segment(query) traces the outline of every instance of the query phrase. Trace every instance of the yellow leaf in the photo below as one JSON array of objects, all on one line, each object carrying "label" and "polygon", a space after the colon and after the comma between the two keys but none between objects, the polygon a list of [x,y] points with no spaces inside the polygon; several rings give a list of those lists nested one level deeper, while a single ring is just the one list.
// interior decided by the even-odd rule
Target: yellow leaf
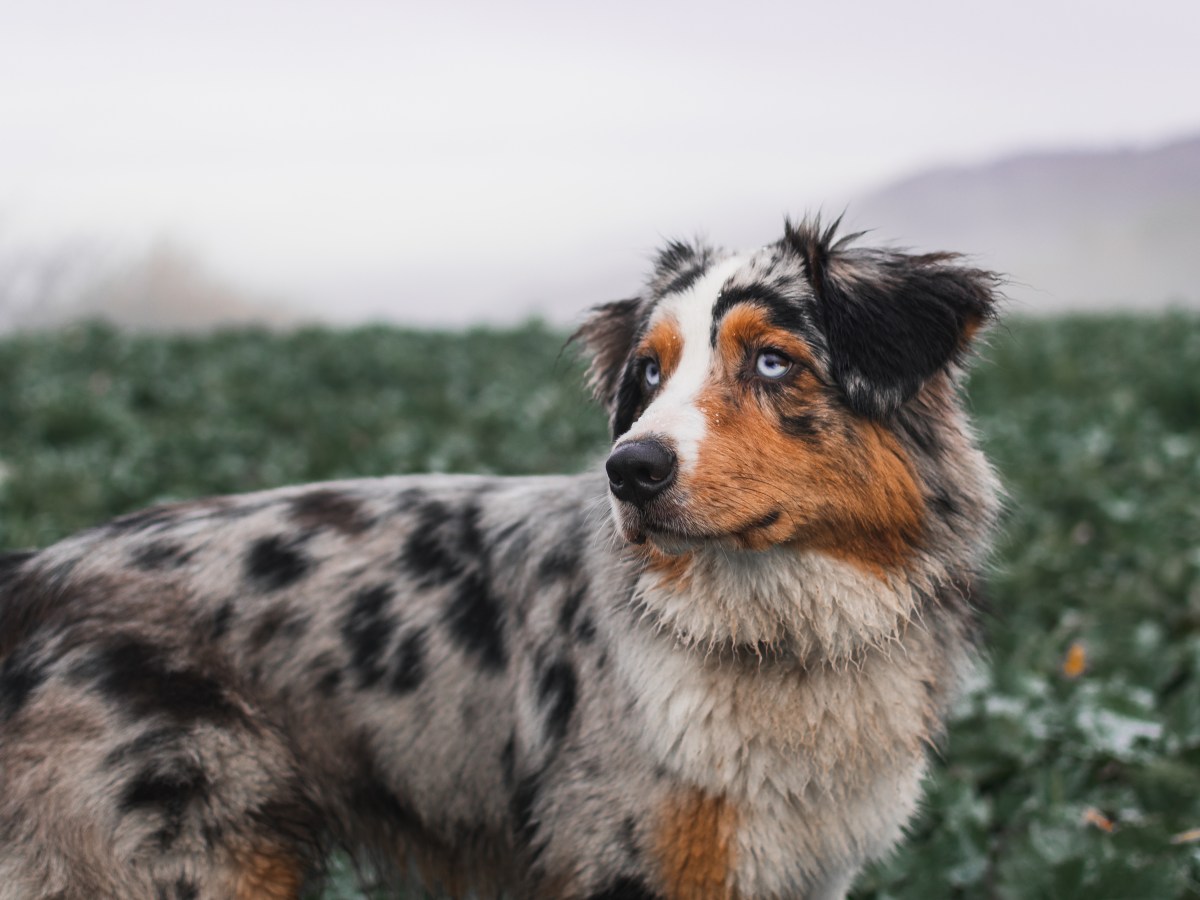
[{"label": "yellow leaf", "polygon": [[1087,669],[1087,653],[1084,644],[1080,641],[1075,641],[1069,647],[1061,668],[1064,676],[1071,679],[1079,678]]},{"label": "yellow leaf", "polygon": [[1110,819],[1094,807],[1087,807],[1083,812],[1081,817],[1084,824],[1091,825],[1107,833],[1112,833],[1115,828],[1115,823]]}]

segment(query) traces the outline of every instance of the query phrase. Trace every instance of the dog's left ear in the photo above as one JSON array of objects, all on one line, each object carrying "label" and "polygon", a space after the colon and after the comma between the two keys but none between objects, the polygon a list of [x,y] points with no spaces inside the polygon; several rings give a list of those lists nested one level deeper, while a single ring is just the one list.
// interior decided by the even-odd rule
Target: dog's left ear
[{"label": "dog's left ear", "polygon": [[784,247],[799,256],[814,291],[835,377],[852,409],[876,419],[889,415],[914,396],[927,379],[963,355],[981,326],[995,316],[999,278],[993,273],[961,265],[954,254],[912,255],[894,251],[858,249],[847,246],[859,235],[835,238],[837,223],[823,231],[817,221],[786,225]]},{"label": "dog's left ear", "polygon": [[642,302],[638,297],[595,306],[586,320],[569,338],[568,344],[581,342],[589,359],[587,382],[594,396],[611,415],[616,405],[616,396],[630,351],[637,338],[642,316]]}]

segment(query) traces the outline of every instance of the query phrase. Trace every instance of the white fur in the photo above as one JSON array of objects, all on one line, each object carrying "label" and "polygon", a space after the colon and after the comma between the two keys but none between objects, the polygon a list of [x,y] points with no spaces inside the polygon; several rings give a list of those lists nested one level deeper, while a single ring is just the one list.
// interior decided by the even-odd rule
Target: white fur
[{"label": "white fur", "polygon": [[713,355],[710,339],[713,307],[724,284],[745,262],[745,257],[733,257],[723,261],[696,281],[690,288],[663,301],[655,311],[651,326],[667,319],[673,320],[679,330],[683,344],[680,361],[657,396],[621,439],[618,445],[655,436],[666,438],[673,445],[681,472],[686,473],[696,466],[707,425],[705,412],[698,403],[698,397],[712,373]]}]

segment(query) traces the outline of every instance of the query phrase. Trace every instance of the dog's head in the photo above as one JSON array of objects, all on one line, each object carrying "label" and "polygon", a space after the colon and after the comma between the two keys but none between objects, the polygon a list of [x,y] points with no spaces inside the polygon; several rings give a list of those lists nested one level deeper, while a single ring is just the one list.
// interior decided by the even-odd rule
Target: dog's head
[{"label": "dog's head", "polygon": [[[949,375],[994,311],[996,278],[947,254],[921,255],[859,248],[815,222],[787,225],[783,239],[747,256],[673,242],[660,255],[644,295],[598,307],[576,334],[591,354],[590,383],[609,413],[615,443],[607,464],[614,514],[625,539],[677,554],[706,541],[755,550],[786,543],[855,556],[878,568],[900,562],[920,540],[930,493],[899,430],[963,428],[943,403],[922,401],[928,391],[954,395]],[[924,423],[911,419],[934,415],[947,421]]]}]

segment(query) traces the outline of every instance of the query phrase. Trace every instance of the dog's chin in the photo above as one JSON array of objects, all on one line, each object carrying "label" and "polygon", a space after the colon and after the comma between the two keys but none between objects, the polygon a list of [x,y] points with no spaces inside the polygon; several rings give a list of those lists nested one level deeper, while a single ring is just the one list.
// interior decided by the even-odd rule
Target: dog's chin
[{"label": "dog's chin", "polygon": [[[619,504],[614,513],[619,532],[628,543],[640,546],[648,546],[665,555],[677,556],[692,552],[707,544],[722,543],[727,539],[722,535],[689,533],[672,522],[665,522],[636,509]],[[735,537],[731,535],[727,538],[731,540]]]}]

